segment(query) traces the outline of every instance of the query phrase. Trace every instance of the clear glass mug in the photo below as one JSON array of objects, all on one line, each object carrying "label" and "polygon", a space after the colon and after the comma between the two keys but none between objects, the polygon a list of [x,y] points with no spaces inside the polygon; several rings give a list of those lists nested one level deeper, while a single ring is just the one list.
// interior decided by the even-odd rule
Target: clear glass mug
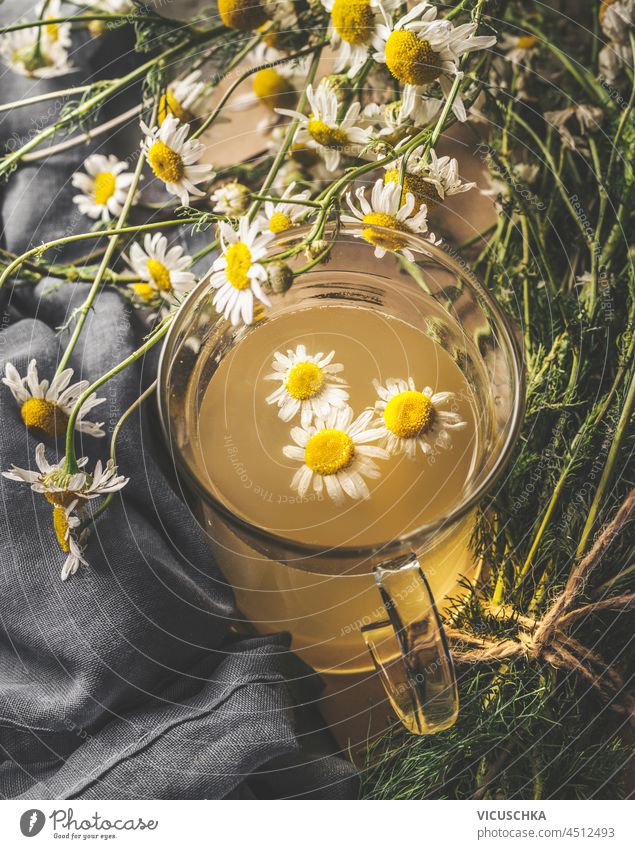
[{"label": "clear glass mug", "polygon": [[[193,447],[199,405],[221,358],[262,325],[235,328],[216,314],[212,304],[213,293],[204,279],[188,296],[166,338],[159,368],[159,405],[162,427],[176,467],[198,499],[212,550],[235,594],[240,611],[261,633],[291,632],[293,649],[318,671],[341,674],[377,670],[392,706],[407,729],[416,734],[438,732],[452,725],[458,713],[457,681],[438,609],[461,591],[462,580],[474,576],[475,565],[470,546],[475,507],[501,473],[518,436],[523,414],[524,380],[520,350],[514,334],[500,308],[461,259],[409,235],[402,238],[412,248],[426,248],[413,263],[392,251],[377,260],[372,246],[345,229],[335,234],[329,261],[297,277],[288,293],[274,296],[263,320],[317,305],[344,304],[376,310],[421,329],[449,353],[465,375],[479,411],[479,457],[468,484],[447,516],[403,536],[366,547],[323,548],[274,535],[232,513],[204,482],[197,469]],[[283,254],[307,233],[296,229],[279,236],[269,255]],[[286,261],[299,267],[307,262],[302,253]],[[375,228],[378,239],[383,228]]]}]

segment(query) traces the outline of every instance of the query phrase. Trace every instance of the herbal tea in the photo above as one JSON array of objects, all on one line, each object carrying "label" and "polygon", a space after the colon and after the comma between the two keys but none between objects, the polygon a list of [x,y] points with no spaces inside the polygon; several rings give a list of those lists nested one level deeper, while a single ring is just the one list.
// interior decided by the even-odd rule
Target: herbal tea
[{"label": "herbal tea", "polygon": [[460,499],[470,479],[478,451],[478,431],[474,399],[467,381],[446,350],[422,331],[372,309],[332,306],[301,310],[263,323],[225,356],[210,381],[200,405],[196,446],[196,466],[201,481],[235,514],[268,531],[287,538],[324,547],[369,545],[396,538],[445,515]]}]

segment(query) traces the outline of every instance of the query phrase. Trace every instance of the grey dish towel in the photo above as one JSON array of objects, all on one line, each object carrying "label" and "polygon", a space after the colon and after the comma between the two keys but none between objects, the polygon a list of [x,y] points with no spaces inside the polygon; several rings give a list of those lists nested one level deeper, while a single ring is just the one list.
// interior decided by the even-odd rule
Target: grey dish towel
[{"label": "grey dish towel", "polygon": [[[50,505],[26,486],[0,478],[2,513],[0,520],[0,797],[57,799],[279,797],[350,798],[358,792],[355,771],[346,759],[337,755],[329,735],[317,730],[316,715],[307,704],[319,694],[319,679],[288,652],[287,637],[236,640],[228,636],[233,601],[193,516],[165,473],[165,450],[155,432],[156,409],[152,400],[126,423],[118,444],[118,463],[130,481],[96,527],[86,552],[90,565],[65,583],[60,582],[62,557],[52,527]],[[91,227],[73,206],[70,178],[91,151],[126,155],[121,139],[100,137],[91,144],[20,168],[1,189],[2,247],[18,254],[44,240]],[[23,375],[31,358],[36,358],[41,377],[51,378],[69,334],[57,331],[85,295],[85,284],[66,284],[49,292],[51,279],[1,292],[0,370],[10,360]],[[133,351],[144,329],[121,295],[108,290],[99,297],[71,362],[76,378],[91,381]],[[25,79],[1,68],[1,102],[122,72],[136,59],[121,29],[107,39],[76,38],[73,60],[80,71],[62,79],[40,82]],[[0,468],[33,466],[37,437],[27,433],[9,389],[0,385]],[[105,403],[95,411],[109,429],[155,376],[155,357],[124,372],[104,387]],[[47,103],[0,114],[0,137],[11,149],[51,118]],[[106,452],[106,441],[78,434],[78,455],[89,455],[91,465]],[[30,2],[4,2],[0,18],[6,25],[29,11]],[[62,456],[63,445],[47,442],[47,457]],[[113,105],[123,111],[131,101]],[[86,252],[86,242],[74,254]]]}]

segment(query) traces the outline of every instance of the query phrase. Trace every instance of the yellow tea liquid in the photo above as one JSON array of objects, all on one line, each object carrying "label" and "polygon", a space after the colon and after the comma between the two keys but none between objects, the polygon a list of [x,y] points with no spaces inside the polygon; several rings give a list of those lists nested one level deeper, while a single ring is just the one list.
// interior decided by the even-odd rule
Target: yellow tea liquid
[{"label": "yellow tea liquid", "polygon": [[[370,308],[331,305],[304,309],[269,320],[252,330],[220,360],[189,423],[192,449],[191,463],[202,486],[214,495],[232,514],[276,536],[333,552],[322,565],[299,554],[278,563],[273,552],[251,546],[211,509],[206,507],[212,543],[219,565],[235,589],[240,609],[262,631],[290,630],[294,648],[318,669],[349,671],[372,667],[358,629],[383,615],[369,560],[338,561],[337,547],[376,547],[443,518],[462,498],[479,457],[479,415],[469,383],[447,351],[422,331]],[[272,372],[273,353],[294,350],[301,343],[310,355],[335,350],[333,361],[344,366],[342,373],[355,415],[374,405],[377,395],[372,380],[385,384],[387,378],[413,378],[418,391],[429,385],[434,392],[451,392],[455,397],[442,408],[456,412],[467,425],[461,430],[451,430],[452,448],[436,446],[434,432],[429,436],[434,450],[430,456],[418,450],[414,460],[401,453],[376,461],[382,473],[377,480],[367,480],[370,498],[335,504],[326,493],[319,497],[310,490],[302,499],[290,486],[298,463],[284,457],[283,446],[292,444],[290,429],[300,424],[299,415],[287,424],[278,417],[278,408],[265,400],[280,384],[263,378]],[[473,520],[471,516],[449,529],[438,533],[419,559],[438,601],[457,593],[460,576],[470,574],[473,567],[468,545]]]}]

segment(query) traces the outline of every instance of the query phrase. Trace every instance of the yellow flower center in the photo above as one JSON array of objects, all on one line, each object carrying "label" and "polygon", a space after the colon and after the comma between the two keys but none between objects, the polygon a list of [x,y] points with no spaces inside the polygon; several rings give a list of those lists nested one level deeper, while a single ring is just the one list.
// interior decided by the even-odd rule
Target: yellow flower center
[{"label": "yellow flower center", "polygon": [[232,286],[240,290],[244,290],[250,286],[250,279],[248,276],[248,272],[251,266],[251,252],[247,245],[241,242],[236,242],[228,247],[226,254],[226,276]]},{"label": "yellow flower center", "polygon": [[340,149],[347,143],[348,139],[346,132],[339,128],[330,126],[320,119],[311,118],[308,122],[307,128],[309,133],[315,141],[319,144],[327,148]]},{"label": "yellow flower center", "polygon": [[[406,244],[406,240],[398,235],[398,231],[404,232],[408,229],[394,217],[386,213],[376,212],[371,212],[363,217],[362,222],[367,225],[376,225],[374,226],[368,226],[362,229],[362,237],[370,243],[382,248],[389,250],[397,250]],[[392,234],[380,232],[374,227],[383,227],[396,231]]]},{"label": "yellow flower center", "polygon": [[352,462],[355,452],[353,440],[343,431],[336,429],[324,429],[311,436],[307,443],[305,450],[305,464],[314,472],[321,475],[330,475],[338,472],[345,468]]},{"label": "yellow flower center", "polygon": [[536,37],[532,36],[520,36],[517,41],[517,48],[524,50],[528,50],[532,48],[536,45],[537,41]]},{"label": "yellow flower center", "polygon": [[66,538],[66,534],[68,530],[68,523],[64,507],[56,504],[53,511],[53,522],[57,540],[61,549],[64,553],[68,553],[70,550],[69,542]]},{"label": "yellow flower center", "polygon": [[158,119],[160,126],[169,114],[177,118],[182,122],[187,123],[191,122],[193,118],[192,114],[184,108],[175,96],[172,90],[168,88],[165,94],[161,97],[158,109]]},{"label": "yellow flower center", "polygon": [[285,385],[289,393],[293,398],[303,401],[309,399],[317,394],[322,388],[324,384],[324,374],[321,368],[316,364],[312,362],[301,362],[294,365],[291,369],[287,377]]},{"label": "yellow flower center", "polygon": [[59,25],[52,23],[47,23],[45,26],[46,35],[50,38],[51,41],[57,41],[59,38]]},{"label": "yellow flower center", "polygon": [[94,186],[94,199],[96,204],[101,205],[105,205],[115,191],[116,181],[115,176],[110,172],[101,172],[95,177]]},{"label": "yellow flower center", "polygon": [[413,391],[405,391],[396,395],[389,400],[384,411],[384,420],[388,428],[392,433],[401,438],[412,438],[428,430],[433,422],[435,410],[430,398],[421,392]]},{"label": "yellow flower center", "polygon": [[351,44],[363,44],[368,41],[373,29],[374,17],[370,4],[370,0],[335,0],[332,11],[332,21],[335,30],[343,40]]},{"label": "yellow flower center", "polygon": [[268,19],[264,6],[254,0],[219,0],[218,5],[219,14],[225,26],[241,31],[250,31],[255,30],[265,24]]},{"label": "yellow flower center", "polygon": [[274,212],[269,221],[269,228],[272,233],[281,233],[293,227],[293,220],[287,215],[280,212]]},{"label": "yellow flower center", "polygon": [[170,273],[164,264],[154,258],[150,258],[147,262],[147,268],[150,275],[157,288],[163,292],[172,292],[172,287]]},{"label": "yellow flower center", "polygon": [[132,284],[132,288],[137,296],[142,300],[146,302],[152,302],[157,296],[156,290],[148,283],[140,282]]},{"label": "yellow flower center", "polygon": [[253,75],[252,84],[254,93],[263,104],[272,111],[277,108],[283,108],[293,105],[295,98],[295,93],[288,79],[278,72],[273,68],[263,68]]},{"label": "yellow flower center", "polygon": [[438,63],[440,58],[431,48],[428,42],[417,37],[414,33],[407,30],[394,30],[387,40],[385,48],[386,64],[392,75],[402,84],[421,85],[427,85],[435,81],[440,75],[442,70]]},{"label": "yellow flower center", "polygon": [[49,437],[61,436],[65,433],[68,422],[68,417],[58,405],[45,399],[32,397],[25,401],[21,408],[21,416],[27,428],[45,433]]},{"label": "yellow flower center", "polygon": [[147,158],[154,174],[166,183],[178,183],[182,178],[184,174],[184,165],[181,155],[161,141],[156,141],[148,151]]},{"label": "yellow flower center", "polygon": [[[415,174],[406,174],[404,178],[403,190],[400,200],[400,204],[404,203],[408,192],[412,193],[415,199],[415,204],[413,208],[413,215],[418,212],[422,204],[426,204],[429,210],[437,205],[442,201],[434,185],[426,181],[422,176]],[[384,177],[384,184],[394,183],[396,184],[400,181],[401,172],[399,168],[386,170]]]}]

